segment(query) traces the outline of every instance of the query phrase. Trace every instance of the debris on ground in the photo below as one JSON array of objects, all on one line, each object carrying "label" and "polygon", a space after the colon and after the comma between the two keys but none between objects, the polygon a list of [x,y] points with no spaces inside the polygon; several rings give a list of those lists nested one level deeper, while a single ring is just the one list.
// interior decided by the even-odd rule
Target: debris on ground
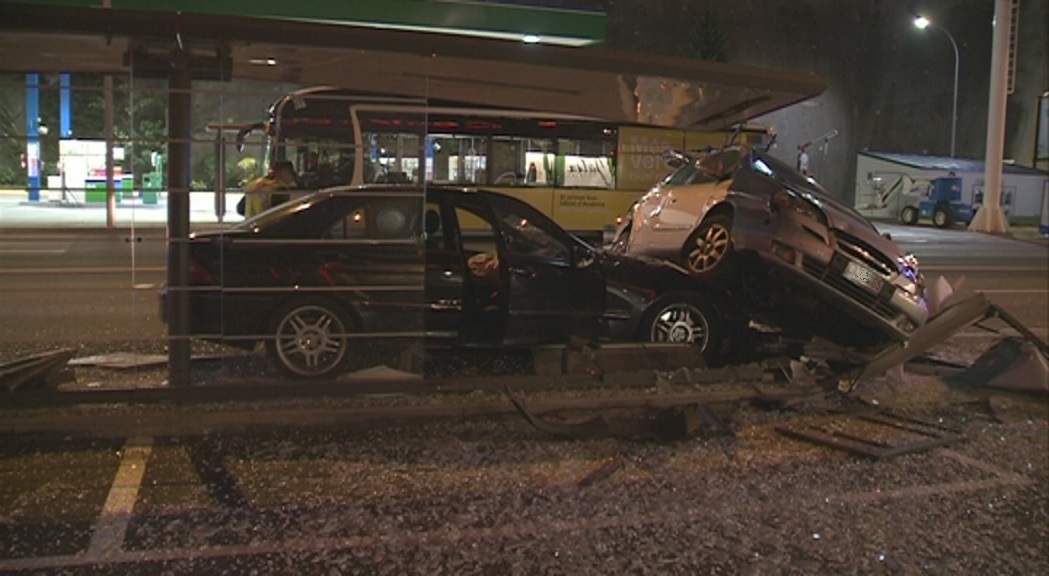
[{"label": "debris on ground", "polygon": [[0,365],[0,388],[12,392],[18,389],[24,389],[41,387],[53,387],[73,377],[67,370],[68,363],[75,351],[71,349],[61,349],[53,351],[30,355]]},{"label": "debris on ground", "polygon": [[965,438],[960,432],[937,422],[919,419],[887,410],[875,410],[852,414],[839,414],[813,419],[806,419],[776,427],[777,431],[788,436],[845,451],[852,454],[881,460],[902,455],[927,451],[961,441]]}]

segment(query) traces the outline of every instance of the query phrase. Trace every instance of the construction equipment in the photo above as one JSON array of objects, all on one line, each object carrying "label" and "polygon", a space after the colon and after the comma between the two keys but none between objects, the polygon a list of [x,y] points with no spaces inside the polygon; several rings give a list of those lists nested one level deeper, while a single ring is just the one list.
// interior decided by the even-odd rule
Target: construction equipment
[{"label": "construction equipment", "polygon": [[[891,209],[894,205],[899,208],[896,214],[904,224],[916,225],[922,220],[930,220],[937,228],[947,228],[956,223],[969,223],[974,215],[973,205],[962,201],[962,178],[951,175],[931,179],[917,178],[905,173],[898,174],[892,185],[885,187],[883,183],[889,174],[871,174],[869,184],[874,192],[871,205],[863,207],[869,210]],[[893,201],[895,196],[899,196],[899,200]]]},{"label": "construction equipment", "polygon": [[901,219],[904,223],[912,225],[917,224],[920,219],[930,219],[937,228],[946,228],[957,222],[968,224],[972,220],[974,212],[972,205],[962,201],[961,197],[962,189],[962,179],[954,176],[946,176],[933,179],[921,195],[917,208],[911,205],[905,206],[901,211]]}]

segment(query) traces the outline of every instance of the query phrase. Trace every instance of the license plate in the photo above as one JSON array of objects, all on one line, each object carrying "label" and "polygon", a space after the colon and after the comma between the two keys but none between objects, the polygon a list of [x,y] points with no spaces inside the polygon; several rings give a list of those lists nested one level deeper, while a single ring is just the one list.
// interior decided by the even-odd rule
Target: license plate
[{"label": "license plate", "polygon": [[876,294],[880,292],[884,280],[872,270],[855,262],[849,261],[846,266],[843,272],[843,276],[850,281],[857,285],[865,288],[871,292]]}]

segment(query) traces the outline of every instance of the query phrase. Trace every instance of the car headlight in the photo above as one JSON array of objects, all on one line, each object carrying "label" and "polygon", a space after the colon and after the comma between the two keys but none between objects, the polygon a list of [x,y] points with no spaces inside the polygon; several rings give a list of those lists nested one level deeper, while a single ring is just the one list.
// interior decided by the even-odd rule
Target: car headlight
[{"label": "car headlight", "polygon": [[920,296],[924,293],[923,277],[920,271],[919,263],[917,257],[912,253],[909,252],[898,258],[898,267],[902,275],[913,283],[915,288],[913,293]]},{"label": "car headlight", "polygon": [[782,189],[776,191],[771,197],[769,201],[769,208],[773,213],[796,214],[824,224],[826,223],[824,214],[818,207],[811,202],[787,190]]}]

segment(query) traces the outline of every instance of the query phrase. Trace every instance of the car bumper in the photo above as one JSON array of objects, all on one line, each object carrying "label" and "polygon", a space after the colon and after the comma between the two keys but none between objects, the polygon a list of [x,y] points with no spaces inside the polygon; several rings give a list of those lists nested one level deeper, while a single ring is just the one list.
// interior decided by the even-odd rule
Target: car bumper
[{"label": "car bumper", "polygon": [[841,231],[831,229],[814,222],[801,222],[792,218],[774,219],[767,235],[749,235],[750,239],[761,239],[739,248],[756,251],[767,263],[788,271],[792,277],[817,290],[837,305],[865,324],[878,328],[896,340],[907,340],[913,331],[924,324],[929,314],[922,293],[914,294],[907,289],[915,284],[898,272],[887,272],[888,258],[875,255],[874,250]]}]

